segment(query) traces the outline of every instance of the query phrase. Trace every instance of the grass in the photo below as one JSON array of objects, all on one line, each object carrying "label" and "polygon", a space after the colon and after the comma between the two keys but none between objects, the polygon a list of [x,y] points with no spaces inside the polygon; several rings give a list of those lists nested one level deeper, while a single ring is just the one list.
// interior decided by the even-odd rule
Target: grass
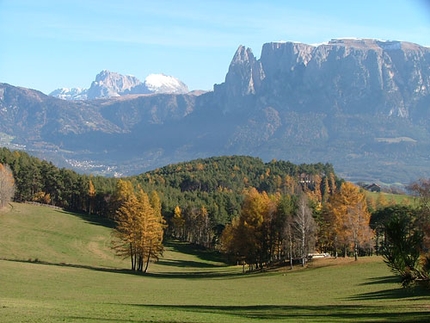
[{"label": "grass", "polygon": [[417,202],[415,198],[413,196],[404,194],[396,194],[381,192],[375,192],[365,191],[366,196],[374,201],[375,205],[377,205],[380,198],[384,199],[386,204],[389,205],[395,204],[398,205],[408,205],[415,206]]},{"label": "grass", "polygon": [[0,312],[1,322],[234,322],[430,322],[430,294],[424,291],[403,289],[379,257],[361,258],[358,262],[348,259],[324,259],[313,262],[305,269],[297,268],[292,271],[286,268],[259,274],[243,274],[240,266],[226,266],[214,255],[177,242],[168,242],[164,256],[160,262],[150,265],[148,275],[134,274],[127,270],[128,262],[114,257],[109,247],[110,229],[88,219],[59,210],[29,205],[13,204],[13,208],[0,214]]}]

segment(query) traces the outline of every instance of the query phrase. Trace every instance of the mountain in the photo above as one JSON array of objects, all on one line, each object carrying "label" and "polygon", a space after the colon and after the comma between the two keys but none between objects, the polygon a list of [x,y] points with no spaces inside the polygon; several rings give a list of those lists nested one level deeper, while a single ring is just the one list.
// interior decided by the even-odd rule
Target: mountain
[{"label": "mountain", "polygon": [[143,83],[134,76],[124,75],[106,70],[102,70],[96,77],[89,89],[73,88],[59,88],[48,95],[65,100],[84,100],[103,99],[133,94],[156,94],[164,93],[183,94],[189,92],[188,87],[181,81],[174,77],[161,74],[149,74]]},{"label": "mountain", "polygon": [[430,176],[429,162],[430,150],[430,49],[413,43],[364,39],[340,39],[317,45],[288,42],[272,42],[263,45],[260,58],[256,57],[250,48],[239,46],[230,64],[224,82],[215,86],[213,91],[203,93],[132,95],[133,90],[143,85],[132,78],[122,79],[108,73],[97,81],[100,89],[105,86],[117,94],[126,93],[131,95],[112,97],[102,100],[65,101],[46,96],[38,92],[2,84],[0,90],[1,142],[5,145],[25,145],[25,149],[81,171],[109,174],[135,174],[175,162],[220,155],[251,155],[267,161],[274,159],[288,160],[294,163],[332,163],[339,176],[355,181],[368,181],[382,183],[408,183],[421,177]]},{"label": "mountain", "polygon": [[67,100],[86,100],[87,98],[87,89],[79,88],[58,88],[50,93],[49,95],[60,99]]},{"label": "mountain", "polygon": [[161,93],[182,94],[189,92],[188,88],[183,82],[178,79],[174,77],[161,74],[150,74],[145,78],[144,85],[150,93],[157,93],[157,94]]}]

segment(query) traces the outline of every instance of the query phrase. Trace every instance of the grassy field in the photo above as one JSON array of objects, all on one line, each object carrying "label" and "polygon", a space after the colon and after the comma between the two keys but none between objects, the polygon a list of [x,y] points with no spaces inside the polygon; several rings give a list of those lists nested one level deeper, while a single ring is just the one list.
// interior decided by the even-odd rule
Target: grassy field
[{"label": "grassy field", "polygon": [[82,217],[59,210],[42,207],[14,203],[12,208],[0,213],[0,322],[228,322],[426,322],[430,322],[430,292],[403,290],[379,257],[362,258],[357,262],[347,259],[326,259],[313,262],[305,269],[297,268],[292,271],[286,268],[264,273],[252,274],[242,274],[242,267],[224,265],[209,254],[195,250],[186,245],[175,242],[168,243],[162,260],[149,266],[149,273],[144,276],[128,272],[129,262],[114,257],[109,247],[110,239],[110,228]]}]

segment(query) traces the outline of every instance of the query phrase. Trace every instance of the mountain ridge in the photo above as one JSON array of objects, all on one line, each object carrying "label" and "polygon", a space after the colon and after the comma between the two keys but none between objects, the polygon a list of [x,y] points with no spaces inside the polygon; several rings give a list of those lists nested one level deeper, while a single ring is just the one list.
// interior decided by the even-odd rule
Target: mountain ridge
[{"label": "mountain ridge", "polygon": [[89,89],[79,88],[57,88],[48,95],[65,100],[89,100],[110,98],[133,94],[159,94],[163,93],[172,94],[183,94],[189,92],[187,85],[178,79],[172,76],[168,76],[164,74],[151,74],[147,76],[143,82],[131,75],[124,75],[106,70],[102,70],[95,78]]},{"label": "mountain ridge", "polygon": [[[176,162],[220,155],[247,155],[261,158],[266,161],[280,159],[298,163],[328,162],[334,165],[337,174],[349,180],[393,183],[407,183],[420,177],[430,176],[428,165],[430,151],[430,49],[413,43],[392,41],[341,39],[316,46],[292,42],[274,42],[263,44],[260,59],[256,57],[249,48],[240,45],[234,54],[224,81],[209,92],[174,94],[131,95],[115,98],[72,102],[40,96],[38,100],[30,100],[31,95],[24,91],[11,97],[22,96],[20,105],[4,96],[6,92],[4,84],[0,85],[0,115],[3,119],[0,129],[9,144],[26,145],[26,149],[48,156],[66,165],[79,165],[85,160],[101,167],[74,167],[81,171],[131,175]],[[23,121],[19,129],[12,123],[14,114],[9,106],[16,106],[18,111],[38,111],[38,122]],[[89,115],[84,118],[78,115],[83,109]],[[26,127],[34,130],[25,132]]]}]

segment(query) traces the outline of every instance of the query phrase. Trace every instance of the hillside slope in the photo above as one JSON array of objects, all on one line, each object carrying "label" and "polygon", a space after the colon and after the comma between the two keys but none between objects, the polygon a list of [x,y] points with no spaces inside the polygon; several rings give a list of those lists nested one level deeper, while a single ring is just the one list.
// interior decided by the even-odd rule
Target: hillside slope
[{"label": "hillside slope", "polygon": [[65,264],[100,267],[123,267],[127,265],[122,260],[115,258],[114,254],[110,248],[110,229],[106,226],[88,220],[84,217],[58,209],[44,206],[16,203],[12,203],[11,208],[0,210],[0,258],[10,260],[45,262],[55,264]]}]

